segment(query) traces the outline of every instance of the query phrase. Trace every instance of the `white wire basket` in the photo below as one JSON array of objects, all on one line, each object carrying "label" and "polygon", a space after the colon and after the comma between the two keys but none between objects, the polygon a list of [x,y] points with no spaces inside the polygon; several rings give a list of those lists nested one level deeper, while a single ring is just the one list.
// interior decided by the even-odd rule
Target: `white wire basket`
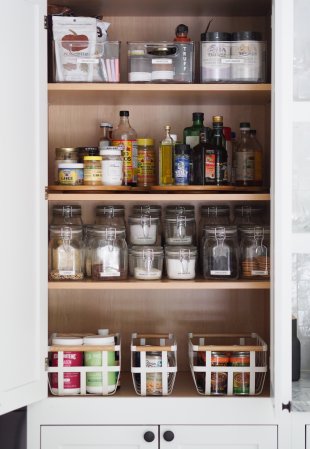
[{"label": "white wire basket", "polygon": [[166,396],[172,393],[175,381],[177,370],[177,345],[173,334],[143,334],[133,333],[131,344],[131,369],[134,387],[137,394],[143,396],[149,395],[158,396]]},{"label": "white wire basket", "polygon": [[189,333],[189,358],[190,366],[194,382],[198,393],[202,395],[224,395],[228,396],[251,395],[258,395],[262,393],[265,381],[267,370],[267,345],[261,337],[255,333],[247,334],[197,334]]},{"label": "white wire basket", "polygon": [[[121,366],[121,345],[120,336],[117,332],[114,336],[115,345],[86,345],[72,346],[52,345],[48,347],[50,362],[54,353],[57,353],[57,366],[48,366],[48,383],[51,394],[57,396],[76,396],[112,395],[116,392],[119,381]],[[101,366],[85,366],[83,362],[85,353],[100,353]],[[80,366],[66,366],[66,357],[68,357],[68,353],[83,354],[79,358],[82,362]],[[51,338],[58,337],[86,337],[95,334],[53,334]],[[77,388],[67,388],[66,384],[71,375],[75,375],[76,385]],[[96,375],[96,387],[91,390],[97,392],[90,392],[91,388],[89,386],[90,380],[89,376],[93,376]],[[111,363],[111,353],[113,361]]]}]

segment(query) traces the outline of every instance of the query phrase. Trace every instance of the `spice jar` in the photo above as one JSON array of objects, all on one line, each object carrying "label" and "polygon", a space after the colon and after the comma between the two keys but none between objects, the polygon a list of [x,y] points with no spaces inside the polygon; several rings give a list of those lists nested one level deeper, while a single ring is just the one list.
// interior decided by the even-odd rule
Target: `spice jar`
[{"label": "spice jar", "polygon": [[243,227],[241,231],[240,258],[241,264],[241,277],[248,279],[269,279],[270,275],[270,230],[266,227],[252,226],[250,227]]},{"label": "spice jar", "polygon": [[[57,337],[52,339],[52,345],[59,346],[64,346],[63,351],[63,366],[68,368],[77,367],[83,367],[83,351],[65,351],[65,346],[82,346],[83,342],[83,338],[71,337]],[[59,395],[58,382],[58,377],[59,375],[63,376],[63,395],[73,395],[80,394],[81,391],[80,386],[80,372],[73,372],[64,372],[63,374],[53,373],[50,374],[50,382],[51,390],[52,394]],[[51,352],[51,363],[52,367],[58,367],[58,362],[59,352]]]},{"label": "spice jar", "polygon": [[246,205],[235,206],[234,211],[234,219],[233,223],[237,226],[250,225],[262,225],[266,222],[265,215],[265,207],[261,205],[251,204]]},{"label": "spice jar", "polygon": [[84,156],[84,185],[93,186],[103,185],[102,184],[102,156]]},{"label": "spice jar", "polygon": [[145,187],[155,185],[156,180],[155,167],[155,157],[154,140],[151,138],[137,138],[138,152],[138,164],[137,185]]},{"label": "spice jar", "polygon": [[120,148],[121,147],[107,146],[105,148],[100,150],[100,154],[102,157],[102,184],[109,186],[121,186],[123,183],[123,161],[122,152]]},{"label": "spice jar", "polygon": [[167,275],[169,279],[177,279],[183,280],[194,279],[196,274],[197,247],[192,246],[166,246],[165,251],[165,259]]},{"label": "spice jar", "polygon": [[69,148],[56,148],[55,151],[55,172],[54,179],[56,184],[60,183],[59,182],[58,169],[59,171],[59,164],[73,164],[78,162],[78,148],[71,148],[67,147]]},{"label": "spice jar", "polygon": [[153,216],[146,214],[138,214],[129,216],[128,220],[129,228],[129,243],[132,245],[155,245],[159,238],[159,217]]},{"label": "spice jar", "polygon": [[261,82],[265,82],[265,44],[262,40],[262,36],[260,32],[244,31],[240,32],[236,32],[232,33],[231,52],[232,63],[231,66],[231,82],[251,82],[256,83]]},{"label": "spice jar", "polygon": [[193,245],[196,240],[196,233],[195,218],[190,216],[182,215],[178,215],[176,216],[166,216],[164,223],[164,236],[166,245]]},{"label": "spice jar", "polygon": [[110,227],[125,227],[125,210],[124,206],[120,205],[102,205],[96,206],[96,210],[95,225],[104,225]]},{"label": "spice jar", "polygon": [[83,236],[81,226],[52,226],[50,228],[49,257],[49,280],[82,280],[84,277],[84,246],[82,238]]},{"label": "spice jar", "polygon": [[159,246],[134,246],[131,248],[130,255],[131,261],[128,261],[133,273],[134,278],[140,280],[156,280],[161,279],[162,275],[163,261],[164,255],[163,248]]},{"label": "spice jar", "polygon": [[92,229],[93,234],[91,244],[91,273],[93,281],[116,280],[123,280],[127,278],[128,260],[128,252],[125,237],[125,229],[121,228],[112,228],[101,226],[97,226]]},{"label": "spice jar", "polygon": [[[117,378],[116,372],[108,372],[105,370],[101,373],[99,368],[97,372],[86,372],[86,390],[88,393],[99,394],[106,394],[114,392],[116,390]],[[88,336],[83,338],[84,345],[91,346],[115,346],[115,341],[113,336]],[[105,365],[102,359],[102,351],[84,351],[84,365],[92,367],[101,367]],[[115,350],[107,351],[107,366],[115,366]]]},{"label": "spice jar", "polygon": [[54,205],[52,209],[52,218],[51,225],[74,225],[83,226],[81,214],[81,206],[77,205]]},{"label": "spice jar", "polygon": [[214,82],[229,82],[231,77],[231,66],[230,62],[231,48],[231,34],[226,32],[207,32],[201,34],[201,43],[200,47],[201,55],[201,83]]},{"label": "spice jar", "polygon": [[234,226],[228,226],[224,227],[220,226],[211,226],[206,228],[206,234],[203,252],[203,274],[205,279],[237,279],[239,272],[238,268],[239,266],[238,261],[239,261],[237,237],[237,228]]}]

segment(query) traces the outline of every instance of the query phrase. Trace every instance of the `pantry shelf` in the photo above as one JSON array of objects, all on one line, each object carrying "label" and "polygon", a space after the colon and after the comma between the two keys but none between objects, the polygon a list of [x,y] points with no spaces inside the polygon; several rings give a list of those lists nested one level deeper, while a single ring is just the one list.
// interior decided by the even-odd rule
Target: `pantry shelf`
[{"label": "pantry shelf", "polygon": [[48,96],[49,104],[100,104],[104,101],[105,104],[116,105],[122,105],[127,103],[133,105],[145,104],[166,105],[204,105],[207,103],[210,105],[222,105],[226,104],[237,105],[249,104],[256,105],[263,105],[271,103],[271,84],[155,84],[113,83],[50,83],[48,86]]},{"label": "pantry shelf", "polygon": [[168,279],[153,281],[140,281],[131,279],[124,281],[119,281],[95,282],[90,280],[73,282],[49,282],[48,285],[49,290],[122,290],[188,290],[212,290],[216,289],[229,290],[270,290],[270,281],[245,281],[241,280],[235,281],[206,281],[201,279],[182,281],[168,280]]}]

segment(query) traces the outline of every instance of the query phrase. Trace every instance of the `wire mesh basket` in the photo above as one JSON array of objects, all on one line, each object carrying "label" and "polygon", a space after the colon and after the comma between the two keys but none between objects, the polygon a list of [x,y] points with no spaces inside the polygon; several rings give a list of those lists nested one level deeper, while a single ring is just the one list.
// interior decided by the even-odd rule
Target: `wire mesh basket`
[{"label": "wire mesh basket", "polygon": [[132,333],[131,350],[131,369],[134,387],[137,394],[143,396],[149,395],[164,396],[171,394],[174,386],[177,369],[177,345],[173,334],[140,334]]},{"label": "wire mesh basket", "polygon": [[194,382],[198,393],[202,395],[224,395],[228,396],[245,395],[258,395],[262,393],[267,371],[267,345],[260,336],[254,333],[248,334],[195,334],[189,333],[189,356],[190,366]]},{"label": "wire mesh basket", "polygon": [[[71,345],[66,342],[66,345],[53,344],[48,347],[49,354],[48,381],[51,394],[58,396],[79,395],[77,396],[111,395],[116,392],[119,381],[121,365],[121,345],[120,336],[117,332],[116,334],[108,335],[115,344],[103,345],[89,345],[87,344]],[[83,337],[90,338],[100,338],[100,335],[88,334],[53,334],[52,338],[63,338],[74,341],[79,337],[81,341]]]}]

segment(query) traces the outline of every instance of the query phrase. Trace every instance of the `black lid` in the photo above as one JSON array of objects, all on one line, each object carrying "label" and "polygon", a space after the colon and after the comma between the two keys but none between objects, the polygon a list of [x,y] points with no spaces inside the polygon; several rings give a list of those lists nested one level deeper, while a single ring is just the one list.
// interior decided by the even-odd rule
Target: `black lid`
[{"label": "black lid", "polygon": [[99,151],[98,147],[84,147],[84,151],[90,156],[94,156],[99,155]]},{"label": "black lid", "polygon": [[231,34],[226,32],[209,32],[205,33],[201,33],[201,41],[231,41]]},{"label": "black lid", "polygon": [[250,123],[248,122],[241,122],[240,125],[240,129],[243,128],[249,128],[250,130]]},{"label": "black lid", "polygon": [[204,113],[200,112],[195,112],[192,114],[193,120],[201,119],[204,120]]},{"label": "black lid", "polygon": [[190,154],[191,149],[189,144],[178,144],[178,142],[175,146],[175,153],[178,154]]},{"label": "black lid", "polygon": [[129,117],[129,111],[120,111],[120,114],[119,112],[120,117],[124,116]]},{"label": "black lid", "polygon": [[188,27],[184,24],[179,24],[176,28],[175,33],[177,34],[175,35],[182,34],[187,34],[188,32]]},{"label": "black lid", "polygon": [[231,40],[234,41],[246,40],[261,41],[262,39],[262,35],[260,32],[248,31],[243,31],[239,32],[236,32],[232,33],[232,37]]}]

